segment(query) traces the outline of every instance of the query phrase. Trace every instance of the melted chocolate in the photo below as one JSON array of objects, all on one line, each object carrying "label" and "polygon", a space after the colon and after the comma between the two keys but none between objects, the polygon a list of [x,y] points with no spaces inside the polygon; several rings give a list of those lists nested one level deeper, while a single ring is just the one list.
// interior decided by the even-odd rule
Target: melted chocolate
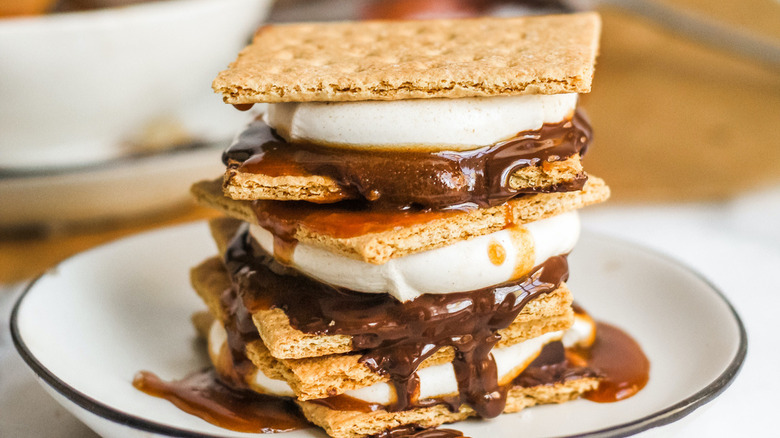
[{"label": "melted chocolate", "polygon": [[461,431],[450,429],[424,428],[416,425],[409,425],[407,426],[402,426],[392,429],[383,432],[369,437],[370,438],[452,438],[465,437]]},{"label": "melted chocolate", "polygon": [[219,360],[230,362],[223,364],[216,364],[221,378],[232,386],[238,388],[248,387],[244,377],[255,370],[254,364],[246,357],[245,350],[246,344],[260,339],[258,330],[254,324],[251,315],[239,301],[234,299],[235,295],[231,287],[223,291],[220,302],[226,316],[224,324],[227,335],[227,342],[228,354],[221,354]]},{"label": "melted chocolate", "polygon": [[[631,397],[645,386],[649,378],[649,361],[636,341],[629,335],[618,328],[602,322],[597,322],[595,340],[592,346],[585,348],[577,347],[565,350],[560,342],[551,343],[544,347],[537,359],[513,381],[513,385],[524,387],[555,384],[587,377],[593,377],[601,379],[598,388],[583,395],[585,399],[602,403],[616,402]],[[577,307],[578,313],[584,313],[581,308]]]},{"label": "melted chocolate", "polygon": [[551,385],[584,378],[597,378],[602,376],[599,373],[588,366],[582,366],[575,364],[568,360],[565,350],[561,342],[553,342],[544,346],[538,357],[517,377],[512,381],[512,386],[523,387],[531,387],[541,385]]},{"label": "melted chocolate", "polygon": [[[544,346],[537,358],[502,391],[507,391],[512,387],[529,387],[560,384],[585,378],[597,378],[601,381],[598,388],[585,394],[584,398],[598,402],[615,402],[630,397],[643,388],[648,380],[649,370],[649,362],[639,346],[629,335],[617,328],[600,321],[597,325],[596,339],[591,347],[583,348],[564,349],[563,344],[559,341],[552,342]],[[382,405],[365,402],[342,394],[337,396],[310,401],[337,410],[369,412],[383,409]],[[419,401],[419,406],[429,406],[437,404],[446,404],[454,411],[460,406],[460,399],[447,397]],[[576,306],[576,312],[585,314],[581,307]]]},{"label": "melted chocolate", "polygon": [[418,405],[419,384],[416,373],[419,364],[443,346],[452,346],[456,352],[453,364],[458,382],[461,402],[468,404],[483,417],[495,417],[503,411],[506,393],[498,384],[495,365],[490,351],[500,337],[496,332],[509,326],[527,303],[538,296],[555,290],[568,276],[568,267],[565,256],[552,257],[523,278],[471,292],[423,295],[405,304],[386,294],[366,294],[328,285],[301,275],[282,275],[296,272],[278,264],[271,256],[255,245],[245,229],[234,238],[226,253],[226,266],[232,278],[237,299],[225,307],[234,311],[243,305],[249,313],[272,308],[281,308],[288,316],[291,326],[306,333],[351,336],[354,349],[364,351],[360,361],[376,372],[388,375],[396,391],[396,401],[388,410],[404,410]]},{"label": "melted chocolate", "polygon": [[138,372],[133,381],[133,385],[138,389],[150,395],[166,399],[182,410],[223,428],[243,432],[267,433],[282,432],[311,427],[292,399],[265,395],[249,390],[239,390],[223,384],[212,369],[192,374],[180,380],[168,382],[162,380],[152,373],[146,371]]},{"label": "melted chocolate", "polygon": [[[597,378],[601,381],[598,388],[585,394],[583,398],[598,402],[616,402],[632,396],[642,389],[649,379],[649,362],[640,347],[632,337],[620,329],[599,321],[596,325],[596,336],[593,345],[587,348],[564,349],[563,344],[558,341],[547,344],[536,358],[510,385],[516,387],[530,387],[542,385],[551,385],[584,378]],[[382,409],[381,405],[372,404],[343,395],[313,401],[333,409],[362,411],[366,412]],[[442,403],[451,405],[454,400],[436,399],[425,401],[427,405]],[[577,313],[585,314],[584,310],[579,306],[575,305]]]},{"label": "melted chocolate", "polygon": [[345,198],[361,198],[387,208],[406,208],[412,206],[439,209],[462,205],[497,206],[522,193],[554,192],[580,190],[587,179],[584,174],[571,182],[550,187],[514,189],[510,187],[510,175],[522,168],[566,159],[577,154],[584,155],[592,136],[590,125],[582,113],[577,111],[572,118],[559,123],[545,124],[539,130],[519,132],[514,138],[491,145],[468,151],[387,150],[379,148],[367,148],[324,146],[308,143],[288,143],[261,120],[254,121],[223,154],[223,161],[228,167],[242,172],[264,174],[272,177],[322,175],[335,180],[342,190]]},{"label": "melted chocolate", "polygon": [[[182,410],[223,428],[245,432],[273,433],[311,427],[291,398],[263,395],[250,390],[236,388],[223,382],[223,377],[212,369],[192,374],[178,381],[166,382],[149,372],[139,372],[132,383],[136,388],[150,395],[167,399]],[[613,326],[598,322],[596,340],[591,348],[565,350],[561,342],[557,341],[546,345],[535,360],[517,378],[499,390],[503,395],[512,387],[529,387],[555,384],[583,378],[599,378],[601,382],[599,388],[586,394],[585,398],[599,402],[613,402],[628,398],[643,388],[648,379],[649,363],[638,345],[630,336]],[[464,436],[460,431],[448,429],[425,429],[413,424],[389,430],[373,436],[377,438],[411,437],[418,438],[451,438]],[[343,395],[309,401],[335,410],[369,412],[386,409],[382,406]],[[463,397],[447,397],[417,401],[415,408],[443,404],[455,412],[463,401]],[[231,316],[232,320],[242,320],[249,313],[238,299],[225,310],[237,311],[238,315]],[[237,324],[229,324],[228,336],[246,339],[252,336],[241,336]],[[233,357],[243,356],[243,347],[234,349]],[[234,361],[240,368],[244,362]],[[578,306],[577,313],[585,313]],[[224,296],[223,304],[230,301]]]}]

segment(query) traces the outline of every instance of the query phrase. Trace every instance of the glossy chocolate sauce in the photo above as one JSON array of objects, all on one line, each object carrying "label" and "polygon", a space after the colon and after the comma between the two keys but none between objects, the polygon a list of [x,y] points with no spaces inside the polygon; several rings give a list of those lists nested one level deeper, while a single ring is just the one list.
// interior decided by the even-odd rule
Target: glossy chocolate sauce
[{"label": "glossy chocolate sauce", "polygon": [[289,431],[303,428],[312,427],[304,417],[292,399],[265,395],[249,390],[240,390],[224,384],[213,369],[209,369],[189,375],[183,379],[169,382],[164,381],[152,373],[146,371],[138,372],[133,381],[133,385],[138,389],[150,395],[166,399],[182,410],[220,427],[241,432],[268,433]]},{"label": "glossy chocolate sauce", "polygon": [[567,352],[564,348],[562,343],[558,341],[545,345],[537,358],[517,377],[512,381],[511,386],[520,387],[531,387],[541,385],[551,385],[584,378],[602,377],[598,372],[585,364],[574,363],[568,360]]},{"label": "glossy chocolate sauce", "polygon": [[369,438],[452,438],[465,437],[461,431],[450,429],[424,428],[416,425],[408,425],[399,427],[382,432],[382,433],[370,436]]},{"label": "glossy chocolate sauce", "polygon": [[240,172],[264,174],[272,177],[321,175],[333,178],[341,188],[345,198],[361,198],[386,208],[402,208],[415,207],[439,209],[465,205],[474,205],[484,207],[499,205],[514,197],[524,193],[571,191],[581,189],[586,179],[584,174],[571,182],[551,187],[512,189],[509,183],[511,174],[522,168],[566,159],[577,154],[584,154],[593,135],[589,123],[580,111],[576,111],[572,118],[559,123],[545,124],[538,130],[520,132],[511,139],[469,151],[388,150],[380,148],[367,148],[324,146],[308,143],[288,143],[261,120],[254,121],[223,154],[223,162],[231,169],[236,169]]},{"label": "glossy chocolate sauce", "polygon": [[259,333],[252,319],[251,315],[241,301],[235,299],[235,293],[232,287],[225,290],[220,297],[220,302],[225,314],[224,326],[227,334],[227,354],[220,354],[219,360],[228,362],[215,364],[221,378],[232,386],[239,388],[247,388],[246,376],[255,371],[255,366],[245,354],[245,348],[246,344],[260,339]]},{"label": "glossy chocolate sauce", "polygon": [[[504,410],[506,391],[499,387],[495,364],[490,351],[500,337],[496,332],[509,326],[527,303],[538,296],[555,290],[568,276],[568,267],[565,256],[552,257],[521,279],[470,292],[443,294],[426,294],[404,304],[388,294],[369,294],[356,292],[321,283],[302,275],[288,275],[296,271],[282,266],[255,244],[245,228],[232,241],[225,255],[226,265],[233,282],[236,299],[231,303],[225,303],[227,309],[247,308],[238,312],[252,313],[271,308],[279,308],[285,311],[292,327],[307,333],[329,335],[349,335],[356,350],[364,351],[360,361],[377,373],[388,375],[397,395],[395,403],[386,408],[392,412],[418,406],[419,383],[416,372],[420,363],[444,346],[452,346],[456,352],[453,364],[458,382],[461,403],[469,404],[483,418],[493,418]],[[228,338],[240,336],[228,328]]]}]

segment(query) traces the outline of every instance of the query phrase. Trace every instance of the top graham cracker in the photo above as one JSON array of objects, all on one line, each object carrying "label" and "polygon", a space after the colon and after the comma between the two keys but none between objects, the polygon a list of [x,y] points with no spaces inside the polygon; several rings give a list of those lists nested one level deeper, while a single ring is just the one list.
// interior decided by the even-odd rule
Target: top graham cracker
[{"label": "top graham cracker", "polygon": [[586,93],[590,91],[600,30],[600,17],[595,13],[505,18],[491,17],[459,20],[375,21],[345,23],[311,23],[265,26],[257,32],[251,45],[242,50],[236,60],[213,81],[213,88],[229,104],[323,101],[390,100],[420,98],[446,98],[530,94]]}]

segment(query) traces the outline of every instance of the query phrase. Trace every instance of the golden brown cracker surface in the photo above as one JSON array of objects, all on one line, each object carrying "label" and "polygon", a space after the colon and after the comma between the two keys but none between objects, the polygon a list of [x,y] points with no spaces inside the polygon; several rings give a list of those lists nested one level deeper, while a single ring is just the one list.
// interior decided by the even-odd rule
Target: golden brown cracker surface
[{"label": "golden brown cracker surface", "polygon": [[383,100],[444,97],[448,98],[526,94],[586,93],[590,91],[600,29],[600,18],[595,12],[574,14],[526,17],[425,20],[409,21],[376,21],[329,23],[309,23],[265,26],[257,32],[251,45],[242,50],[235,61],[213,81],[213,88],[228,103]]},{"label": "golden brown cracker surface", "polygon": [[[235,200],[284,200],[307,201],[321,203],[331,203],[348,199],[360,199],[358,191],[342,188],[338,182],[329,176],[321,175],[296,176],[292,175],[274,176],[258,173],[243,172],[235,168],[227,168],[224,176],[223,185],[224,195]],[[546,188],[575,181],[580,176],[584,174],[579,154],[563,160],[551,162],[545,161],[538,165],[523,167],[515,171],[509,176],[508,183],[510,189],[514,190]]]},{"label": "golden brown cracker surface", "polygon": [[[309,401],[297,401],[303,412],[310,421],[326,430],[329,435],[335,438],[362,438],[380,433],[386,430],[404,425],[414,424],[423,427],[433,427],[466,419],[477,414],[469,407],[463,404],[457,412],[452,412],[443,405],[397,412],[389,412],[382,410],[370,412],[342,411],[330,409],[326,406]],[[597,387],[599,381],[594,378],[582,378],[552,385],[541,385],[527,388],[517,387],[510,389],[504,413],[517,412],[527,407],[543,404],[561,403],[575,399],[587,391]]]}]

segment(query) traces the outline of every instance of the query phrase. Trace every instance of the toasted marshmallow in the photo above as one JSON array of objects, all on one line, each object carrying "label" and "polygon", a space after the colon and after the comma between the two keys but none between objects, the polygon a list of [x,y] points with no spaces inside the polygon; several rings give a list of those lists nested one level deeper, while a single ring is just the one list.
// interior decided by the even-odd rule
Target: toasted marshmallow
[{"label": "toasted marshmallow", "polygon": [[[534,222],[463,241],[444,247],[392,259],[381,266],[335,254],[325,249],[301,243],[295,246],[292,256],[292,266],[309,276],[326,283],[360,292],[373,293],[389,293],[401,301],[409,301],[423,294],[442,294],[476,290],[519,278],[530,269],[551,257],[567,253],[573,248],[579,236],[580,224],[577,212],[572,211]],[[273,253],[274,238],[270,232],[259,226],[254,225],[249,227],[251,235],[267,252]]]},{"label": "toasted marshmallow", "polygon": [[283,103],[270,104],[264,117],[267,124],[289,142],[304,141],[333,146],[353,146],[409,149],[413,147],[428,150],[467,150],[489,145],[514,137],[520,132],[540,129],[544,123],[557,123],[572,115],[577,103],[577,94],[564,94],[548,95],[531,94],[527,95],[449,99],[443,98],[384,101],[328,102]]}]

